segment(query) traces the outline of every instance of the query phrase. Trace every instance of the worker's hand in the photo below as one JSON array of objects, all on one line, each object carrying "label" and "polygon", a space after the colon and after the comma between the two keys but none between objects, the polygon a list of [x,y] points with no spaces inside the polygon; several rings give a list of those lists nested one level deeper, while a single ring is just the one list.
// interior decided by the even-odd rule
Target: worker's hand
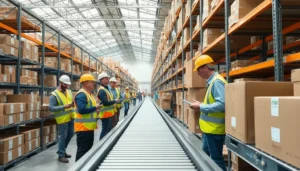
[{"label": "worker's hand", "polygon": [[72,103],[70,104],[64,105],[64,109],[68,109],[73,107],[75,105]]},{"label": "worker's hand", "polygon": [[193,102],[189,107],[194,110],[197,111],[201,110],[200,109],[200,104],[202,104],[198,101],[196,101],[194,100]]},{"label": "worker's hand", "polygon": [[117,102],[115,103],[120,103],[122,101],[119,99],[114,100]]},{"label": "worker's hand", "polygon": [[100,108],[104,105],[100,104],[97,104],[96,107],[97,110],[102,109]]}]

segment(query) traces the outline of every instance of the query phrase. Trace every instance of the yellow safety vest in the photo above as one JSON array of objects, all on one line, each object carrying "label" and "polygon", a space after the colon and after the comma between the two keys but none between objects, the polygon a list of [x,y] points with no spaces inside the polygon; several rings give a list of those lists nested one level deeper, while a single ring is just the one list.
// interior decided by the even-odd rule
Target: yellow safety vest
[{"label": "yellow safety vest", "polygon": [[135,97],[136,99],[136,92],[134,92],[132,94],[134,99]]},{"label": "yellow safety vest", "polygon": [[[201,113],[199,121],[199,123],[201,130],[205,133],[221,135],[225,134],[225,113],[223,112],[216,112],[212,113]],[[216,102],[211,92],[213,84],[216,80],[220,80],[221,81],[225,84],[227,84],[227,82],[223,77],[218,74],[216,75],[215,75],[210,84],[206,92],[206,94],[204,100],[204,104],[211,104]]]},{"label": "yellow safety vest", "polygon": [[[117,99],[120,99],[121,97],[120,91],[118,87],[117,89],[116,87]],[[121,105],[123,104],[120,103],[116,104],[117,108],[118,109],[119,109],[123,106]]]},{"label": "yellow safety vest", "polygon": [[[75,108],[76,112],[74,120],[74,128],[75,132],[88,131],[94,130],[97,129],[97,113],[96,111],[88,114],[82,114],[78,113],[77,108],[76,101],[75,103]],[[97,105],[95,98],[89,93],[84,90],[85,89],[81,89],[76,93],[75,97],[81,92],[85,94],[87,99],[88,104],[85,106],[88,108],[92,107]]]},{"label": "yellow safety vest", "polygon": [[125,98],[124,102],[130,102],[130,100],[131,96],[129,92],[125,92]]},{"label": "yellow safety vest", "polygon": [[[103,106],[101,109],[101,110],[99,114],[99,118],[108,118],[114,116],[116,110],[116,106],[115,104],[113,105],[107,106]],[[103,86],[99,86],[101,87],[99,88],[97,94],[99,94],[100,90],[104,90],[106,94],[108,102],[109,101],[113,101],[113,96],[110,91],[109,91],[105,88]],[[99,96],[97,96],[99,101],[101,102],[101,99],[99,99]]]},{"label": "yellow safety vest", "polygon": [[[73,96],[71,90],[66,89],[66,94],[65,94],[60,91],[56,89],[56,90],[51,93],[52,95],[56,97],[58,104],[58,106],[63,106],[69,104],[71,104],[73,101]],[[74,118],[74,109],[72,108],[68,108],[70,109],[64,109],[61,111],[53,112],[54,117],[55,117],[57,124],[60,124],[68,122],[72,119],[70,118]]]}]

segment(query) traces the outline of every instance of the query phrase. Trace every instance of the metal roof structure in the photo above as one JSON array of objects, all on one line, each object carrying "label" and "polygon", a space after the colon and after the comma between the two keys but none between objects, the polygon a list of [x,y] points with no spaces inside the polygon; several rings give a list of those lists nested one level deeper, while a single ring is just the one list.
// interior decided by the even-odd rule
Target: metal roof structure
[{"label": "metal roof structure", "polygon": [[72,38],[78,44],[82,45],[83,48],[98,56],[111,57],[117,61],[130,60],[141,60],[149,62],[153,62],[156,54],[156,50],[164,23],[165,17],[167,16],[172,0],[13,0],[23,4],[23,8],[26,8],[45,20],[52,25],[60,30],[64,34]]}]

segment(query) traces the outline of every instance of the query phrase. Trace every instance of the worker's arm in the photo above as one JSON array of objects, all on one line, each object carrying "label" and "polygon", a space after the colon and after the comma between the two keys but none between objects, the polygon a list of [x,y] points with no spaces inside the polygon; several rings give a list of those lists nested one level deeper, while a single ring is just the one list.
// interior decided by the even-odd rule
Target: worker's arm
[{"label": "worker's arm", "polygon": [[64,106],[63,105],[61,106],[57,106],[58,104],[57,99],[54,95],[50,95],[49,104],[49,110],[52,112],[63,111],[64,110]]},{"label": "worker's arm", "polygon": [[225,86],[223,82],[219,80],[217,80],[213,83],[212,90],[212,94],[215,100],[215,103],[209,104],[200,104],[200,111],[203,113],[209,113],[220,112],[224,112],[225,110]]},{"label": "worker's arm", "polygon": [[98,97],[101,101],[104,106],[109,106],[114,104],[117,102],[114,100],[112,101],[108,101],[106,94],[107,93],[103,90],[100,90],[98,96]]},{"label": "worker's arm", "polygon": [[81,92],[81,93],[78,94],[75,98],[76,105],[77,107],[78,113],[83,114],[88,114],[96,111],[96,107],[94,106],[87,108],[86,105],[88,104],[86,95],[85,94]]}]

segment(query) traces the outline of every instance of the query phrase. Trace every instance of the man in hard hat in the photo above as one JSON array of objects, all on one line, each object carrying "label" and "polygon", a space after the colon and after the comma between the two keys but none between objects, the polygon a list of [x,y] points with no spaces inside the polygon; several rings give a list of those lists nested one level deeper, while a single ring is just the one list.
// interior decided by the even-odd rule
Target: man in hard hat
[{"label": "man in hard hat", "polygon": [[202,139],[203,143],[202,150],[207,153],[222,170],[226,171],[226,168],[223,156],[223,146],[225,138],[225,84],[227,84],[226,80],[221,76],[217,73],[213,67],[213,60],[210,56],[206,55],[202,55],[196,59],[195,64],[194,72],[197,71],[199,76],[207,80],[207,89],[203,104],[202,102],[194,101],[190,107],[198,112],[200,109],[200,116],[199,121],[200,127],[203,133]]},{"label": "man in hard hat", "polygon": [[97,114],[99,111],[102,105],[96,103],[96,101],[92,93],[94,91],[95,87],[95,81],[94,77],[90,74],[83,74],[80,78],[80,82],[82,86],[82,88],[76,93],[75,98],[75,109],[76,111],[74,119],[74,125],[75,131],[77,134],[77,144],[76,161],[77,161],[92,148],[94,140],[94,130],[97,129],[97,121],[98,117]]},{"label": "man in hard hat", "polygon": [[135,91],[132,91],[132,92],[133,106],[137,105],[136,104],[136,101],[137,95]]},{"label": "man in hard hat", "polygon": [[[113,96],[113,100],[120,99],[120,100],[122,99],[120,90],[121,89],[117,88],[117,79],[115,77],[111,77],[113,78],[110,78],[109,83],[110,81],[110,85],[108,87]],[[120,102],[116,104],[115,113],[116,114],[112,117],[111,124],[111,129],[113,129],[117,124],[119,120],[120,111],[121,107],[121,102]]]},{"label": "man in hard hat", "polygon": [[124,112],[124,116],[127,116],[129,109],[131,97],[129,90],[129,87],[126,87],[125,90],[124,94],[125,98],[124,103],[125,108]]},{"label": "man in hard hat", "polygon": [[120,103],[121,102],[120,99],[115,99],[115,101],[111,92],[110,92],[108,87],[109,81],[109,76],[107,75],[108,74],[104,72],[98,75],[98,79],[100,82],[100,87],[98,90],[97,95],[98,99],[103,105],[101,112],[99,114],[99,118],[101,119],[102,123],[102,130],[100,136],[100,141],[111,129],[111,120],[115,113],[116,103]]},{"label": "man in hard hat", "polygon": [[72,91],[68,89],[68,87],[71,83],[69,76],[65,75],[62,75],[59,79],[59,85],[56,90],[51,93],[50,97],[49,106],[49,110],[52,112],[58,126],[59,135],[58,140],[58,152],[57,150],[58,157],[58,161],[62,162],[63,163],[67,163],[69,162],[67,158],[71,158],[71,155],[70,155],[66,153],[66,149],[74,133],[74,124],[73,119],[74,115],[73,104],[73,98]]}]

